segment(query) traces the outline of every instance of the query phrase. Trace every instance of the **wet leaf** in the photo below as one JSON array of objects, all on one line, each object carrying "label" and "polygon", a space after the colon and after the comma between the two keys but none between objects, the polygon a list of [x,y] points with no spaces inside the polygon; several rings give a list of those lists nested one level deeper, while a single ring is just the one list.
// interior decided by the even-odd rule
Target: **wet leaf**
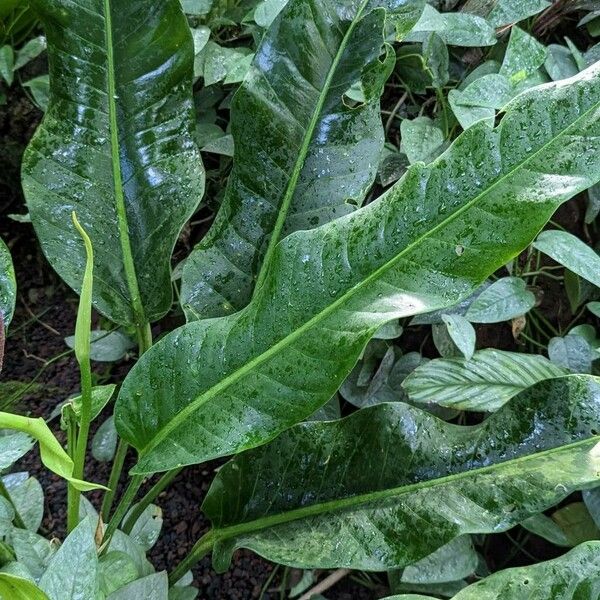
[{"label": "wet leaf", "polygon": [[412,402],[423,404],[434,403],[443,406],[457,409],[493,412],[498,409],[514,396],[537,382],[567,374],[568,370],[555,365],[542,356],[491,349],[477,351],[469,361],[463,358],[435,359],[416,368],[404,381],[402,385]]},{"label": "wet leaf", "polygon": [[444,135],[441,129],[435,125],[429,117],[422,116],[411,120],[406,119],[402,120],[401,125],[402,144],[401,148],[407,156],[410,164],[420,161],[425,162],[429,162],[435,158],[441,153],[444,140]]},{"label": "wet leaf", "polygon": [[564,231],[554,230],[549,230],[541,233],[533,244],[535,248],[547,255],[557,262],[600,288],[600,256],[590,247],[574,235]]},{"label": "wet leaf", "polygon": [[472,303],[465,314],[466,319],[475,323],[493,323],[507,321],[526,313],[535,305],[535,295],[527,289],[526,282],[522,279],[514,277],[505,277],[496,281],[481,293]]},{"label": "wet leaf", "polygon": [[496,44],[496,38],[494,30],[485,20],[480,17],[466,13],[457,12],[449,13],[441,13],[431,6],[427,4],[421,17],[405,40],[423,42],[432,31],[438,34],[446,44],[460,46],[489,46]]},{"label": "wet leaf", "polygon": [[[186,261],[182,277],[181,301],[189,320],[218,316],[234,312],[247,305],[257,280],[262,281],[278,241],[294,231],[309,229],[351,212],[362,202],[375,177],[383,142],[383,128],[379,112],[379,96],[391,65],[380,62],[381,52],[393,59],[390,47],[384,44],[385,10],[354,0],[348,3],[332,3],[325,0],[292,0],[265,34],[246,79],[234,97],[231,109],[231,129],[234,141],[234,164],[220,210],[211,228]],[[404,16],[412,25],[418,16],[413,9],[413,4],[404,1],[375,3],[397,11],[397,20]],[[344,104],[343,96],[357,81],[368,98],[364,104],[351,109]]]},{"label": "wet leaf", "polygon": [[[598,485],[598,420],[600,416],[600,379],[589,376],[569,376],[537,383],[478,426],[459,426],[447,423],[404,403],[391,403],[365,409],[337,422],[300,424],[281,435],[271,444],[240,454],[220,469],[202,507],[214,526],[207,538],[213,544],[213,564],[218,571],[226,568],[235,548],[246,547],[273,561],[301,568],[349,568],[375,570],[403,567],[416,562],[462,534],[503,531],[561,501],[573,490]],[[427,527],[415,527],[415,522],[427,523]]]},{"label": "wet leaf", "polygon": [[196,207],[202,194],[204,174],[199,153],[192,140],[193,105],[191,92],[192,80],[193,46],[189,28],[177,0],[135,0],[131,2],[82,0],[76,3],[65,0],[31,0],[47,35],[50,70],[50,105],[23,158],[23,187],[33,224],[47,258],[60,275],[76,292],[80,290],[85,263],[85,248],[69,217],[74,209],[84,229],[89,232],[95,252],[94,307],[115,322],[126,325],[139,325],[159,318],[171,307],[170,256],[181,227]]},{"label": "wet leaf", "polygon": [[493,9],[487,16],[487,20],[491,26],[497,28],[511,23],[515,23],[537,14],[552,5],[548,0],[498,0],[494,5]]},{"label": "wet leaf", "polygon": [[[595,600],[600,592],[600,542],[590,542],[581,545],[559,558],[529,566],[504,570],[494,574],[460,591],[452,600],[521,600],[528,597],[537,600]],[[431,597],[411,594],[388,597],[384,600],[435,600]]]},{"label": "wet leaf", "polygon": [[[167,335],[142,356],[126,378],[115,407],[115,422],[120,435],[140,453],[135,473],[156,472],[244,450],[265,443],[327,402],[354,366],[369,339],[386,321],[451,306],[472,294],[490,274],[520,253],[532,240],[560,204],[600,178],[600,142],[598,112],[599,63],[566,84],[552,84],[521,94],[511,103],[497,129],[477,125],[465,131],[441,157],[428,165],[416,164],[377,201],[352,214],[313,230],[297,232],[277,245],[266,278],[247,307],[234,315],[190,323]],[[552,127],[539,113],[552,117]]]}]

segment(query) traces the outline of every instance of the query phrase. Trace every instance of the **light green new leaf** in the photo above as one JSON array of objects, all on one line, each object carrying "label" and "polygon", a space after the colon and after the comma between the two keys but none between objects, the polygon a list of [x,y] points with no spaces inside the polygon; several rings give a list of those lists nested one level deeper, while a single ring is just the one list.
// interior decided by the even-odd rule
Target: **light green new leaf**
[{"label": "light green new leaf", "polygon": [[[0,238],[0,338],[2,338],[2,325],[5,329],[9,324],[13,316],[16,298],[16,282],[14,269],[10,253],[4,242]],[[2,362],[0,359],[0,368]]]},{"label": "light green new leaf", "polygon": [[99,575],[97,551],[89,521],[86,516],[68,536],[52,558],[45,572],[39,582],[39,586],[48,596],[52,600],[97,600],[99,592]]},{"label": "light green new leaf", "polygon": [[[233,313],[248,304],[257,279],[263,279],[278,240],[297,230],[309,229],[352,211],[362,202],[375,177],[384,139],[379,109],[379,97],[393,58],[390,47],[384,44],[385,7],[395,10],[395,18],[414,24],[419,14],[409,0],[352,0],[348,2],[324,0],[291,0],[266,33],[252,63],[249,74],[234,97],[231,112],[231,129],[235,143],[234,164],[221,208],[210,230],[186,261],[182,276],[181,300],[189,320]],[[361,80],[367,96],[365,104],[352,108],[346,106],[343,97],[353,84]],[[383,51],[388,61],[385,65],[379,58]]]},{"label": "light green new leaf", "polygon": [[598,287],[600,287],[600,256],[589,246],[575,236],[567,232],[558,230],[549,230],[541,233],[532,245],[538,250],[549,256],[554,260]]},{"label": "light green new leaf", "polygon": [[567,374],[567,370],[555,365],[542,356],[488,349],[476,352],[469,361],[462,358],[436,359],[418,366],[403,382],[402,386],[408,394],[411,401],[421,404],[436,404],[454,409],[492,412],[497,410],[515,395],[538,382]]},{"label": "light green new leaf", "polygon": [[249,548],[269,560],[301,568],[347,568],[377,570],[402,567],[414,563],[462,534],[501,532],[559,502],[574,490],[599,485],[600,463],[598,424],[600,417],[600,378],[575,375],[537,383],[478,426],[459,426],[441,421],[428,413],[399,402],[363,409],[342,421],[300,424],[279,436],[271,444],[240,454],[219,470],[202,507],[214,526],[200,544],[213,550],[213,564],[218,571],[226,568],[235,548]]},{"label": "light green new leaf", "polygon": [[515,277],[506,277],[496,281],[482,292],[472,303],[465,314],[466,319],[475,323],[493,323],[506,321],[526,313],[534,307],[536,299],[534,294],[526,288],[526,282],[522,279]]},{"label": "light green new leaf", "polygon": [[[597,600],[600,594],[600,542],[588,542],[573,549],[562,557],[530,566],[508,569],[494,574],[464,589],[452,598],[452,600],[524,600],[525,598],[533,600]],[[436,600],[429,596],[409,594],[388,597],[383,600]]]},{"label": "light green new leaf", "polygon": [[6,573],[0,573],[0,598],[7,600],[49,600],[47,595],[33,583],[27,579]]},{"label": "light green new leaf", "polygon": [[454,305],[471,294],[491,273],[522,252],[562,202],[600,179],[600,63],[566,83],[547,85],[517,96],[496,129],[477,125],[464,132],[443,155],[428,165],[416,164],[377,201],[354,213],[313,230],[293,233],[277,246],[267,276],[248,307],[232,316],[189,323],[168,335],[142,356],[124,381],[115,409],[115,421],[120,435],[140,452],[136,472],[155,472],[236,452],[262,444],[311,414],[330,399],[358,359],[367,341],[383,324],[399,318]]},{"label": "light green new leaf", "polygon": [[50,72],[50,106],[23,158],[23,186],[33,225],[51,264],[72,288],[80,291],[85,262],[84,246],[69,218],[74,210],[91,238],[95,251],[94,307],[117,323],[138,325],[161,317],[171,306],[170,255],[181,228],[197,206],[202,193],[204,176],[200,156],[192,137],[193,110],[192,95],[193,46],[190,32],[178,0],[36,0],[32,0],[47,35]]},{"label": "light green new leaf", "polygon": [[43,418],[30,418],[8,413],[0,412],[0,428],[16,430],[24,433],[38,441],[40,448],[40,454],[42,462],[48,469],[70,482],[73,486],[82,491],[87,491],[93,489],[106,489],[102,486],[72,478],[73,468],[73,462],[48,427]]}]

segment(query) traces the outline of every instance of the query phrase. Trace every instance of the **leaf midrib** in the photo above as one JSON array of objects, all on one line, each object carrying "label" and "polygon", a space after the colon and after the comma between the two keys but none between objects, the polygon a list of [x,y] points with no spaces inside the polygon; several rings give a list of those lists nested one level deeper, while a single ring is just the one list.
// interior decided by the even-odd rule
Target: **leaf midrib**
[{"label": "leaf midrib", "polygon": [[128,287],[135,325],[139,329],[145,324],[146,319],[140,293],[129,235],[129,227],[126,209],[120,160],[120,149],[116,101],[117,94],[116,85],[114,49],[112,30],[111,0],[103,0],[103,7],[105,23],[105,35],[107,66],[107,95],[109,119],[109,130],[111,149],[111,158],[113,181],[119,236],[127,286]]},{"label": "leaf midrib", "polygon": [[318,100],[312,115],[311,120],[304,134],[302,144],[286,187],[283,199],[260,269],[255,286],[255,292],[264,281],[276,246],[280,240],[281,234],[286,221],[288,212],[296,190],[296,186],[312,141],[316,127],[338,66],[351,36],[357,24],[362,17],[362,13],[370,0],[363,0],[352,22],[343,37],[337,52],[331,65],[322,89],[319,94]]},{"label": "leaf midrib", "polygon": [[[491,185],[405,248],[371,274],[353,286],[338,298],[299,327],[277,342],[261,354],[250,360],[235,371],[204,392],[182,409],[154,435],[144,448],[139,449],[139,456],[143,457],[159,444],[175,429],[206,402],[230,386],[294,341],[337,309],[365,287],[377,280],[405,256],[431,236],[469,210],[496,187],[520,170],[549,147],[555,143],[600,106],[598,101],[578,117],[559,134],[544,144],[535,152],[495,181]],[[433,161],[432,165],[444,159],[445,153]],[[249,309],[251,304],[236,315]],[[493,130],[499,135],[500,129]],[[488,127],[482,123],[481,127]],[[405,180],[406,174],[401,180]]]},{"label": "leaf midrib", "polygon": [[[600,442],[600,435],[579,441],[483,467],[463,471],[442,477],[378,491],[370,492],[336,500],[332,500],[276,514],[220,529],[216,528],[212,529],[211,533],[215,542],[248,533],[252,533],[270,527],[339,510],[360,508],[361,505],[407,495],[414,492],[446,485],[474,476],[482,475],[504,467],[510,466],[556,454],[570,451],[588,445],[592,447]],[[600,473],[597,474],[600,479]]]}]

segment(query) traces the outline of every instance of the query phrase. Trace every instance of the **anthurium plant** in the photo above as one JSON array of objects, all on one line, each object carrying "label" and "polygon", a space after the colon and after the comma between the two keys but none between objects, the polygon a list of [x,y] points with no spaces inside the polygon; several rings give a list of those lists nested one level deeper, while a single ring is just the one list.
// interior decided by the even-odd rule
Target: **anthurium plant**
[{"label": "anthurium plant", "polygon": [[[554,332],[517,350],[477,349],[477,324],[510,322],[516,339],[538,320],[533,278],[564,272],[593,289],[600,286],[600,260],[594,249],[567,231],[544,229],[560,206],[585,192],[589,195],[586,219],[592,224],[600,207],[600,51],[544,42],[531,26],[548,8],[548,1],[498,1],[487,11],[468,2],[452,12],[419,0],[301,0],[249,2],[242,17],[228,16],[217,3],[199,7],[177,0],[30,0],[47,42],[49,93],[47,110],[22,159],[22,185],[31,222],[47,261],[80,299],[71,345],[80,369],[80,393],[59,407],[64,447],[44,419],[0,412],[0,598],[62,600],[194,599],[193,567],[208,554],[217,573],[226,571],[239,547],[307,575],[288,597],[300,597],[324,569],[387,573],[393,598],[597,600],[600,595],[600,543],[579,537],[552,512],[575,493],[579,514],[600,525],[600,379],[594,375],[600,345],[590,324]],[[225,457],[200,508],[212,525],[170,572],[156,572],[146,555],[161,533],[159,496],[186,467]],[[44,496],[37,480],[9,470],[37,441],[43,464],[68,484],[67,537],[59,544],[39,534]],[[491,536],[517,527],[563,548],[560,557],[492,574],[477,549]],[[0,244],[0,341],[9,329],[18,293],[9,249]],[[91,431],[119,438],[115,451],[91,450],[113,464],[108,481],[84,481]],[[173,271],[172,250],[197,211],[213,212],[207,231]],[[138,360],[123,380],[94,386],[92,362],[119,359],[127,352]],[[402,330],[430,327],[439,359],[403,349]],[[223,32],[243,31],[247,43],[227,46]],[[95,313],[114,326],[111,332],[92,330]],[[207,106],[207,96],[224,90],[221,107]],[[167,314],[181,326],[165,333]],[[222,109],[230,112],[229,123],[214,120]],[[588,314],[600,316],[599,303],[590,301]],[[91,490],[103,500],[96,507],[86,495]],[[478,65],[462,60],[476,48]],[[595,22],[597,9],[581,26]]]}]

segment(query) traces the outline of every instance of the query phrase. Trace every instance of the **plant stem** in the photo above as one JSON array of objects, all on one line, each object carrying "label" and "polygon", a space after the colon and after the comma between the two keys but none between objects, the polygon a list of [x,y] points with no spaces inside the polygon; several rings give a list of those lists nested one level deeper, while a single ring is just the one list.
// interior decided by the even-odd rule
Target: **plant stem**
[{"label": "plant stem", "polygon": [[[68,404],[63,413],[67,429],[67,453],[73,460],[76,454],[77,432],[77,424],[75,416],[71,407]],[[67,519],[67,526],[70,532],[77,524],[79,515],[79,492],[69,482],[68,486]],[[73,498],[77,494],[77,501]]]},{"label": "plant stem", "polygon": [[120,523],[127,513],[144,479],[144,475],[135,475],[131,477],[130,482],[106,528],[104,535],[103,542],[104,548],[106,549],[111,538]]},{"label": "plant stem", "polygon": [[215,539],[212,530],[210,530],[196,542],[186,557],[176,566],[174,570],[169,576],[169,584],[174,585],[178,581],[198,562],[205,556],[210,553],[216,540]]},{"label": "plant stem", "polygon": [[[122,471],[129,446],[124,440],[120,439],[112,466],[107,487],[110,489],[104,493],[101,509],[101,517],[105,523],[109,520],[111,510]],[[146,323],[141,326],[136,328],[138,343],[138,354],[140,356],[152,346],[152,336],[150,323]]]},{"label": "plant stem", "polygon": [[8,491],[1,478],[0,479],[0,496],[4,497],[8,501],[12,507],[15,514],[14,519],[14,523],[18,528],[23,529],[27,529]]},{"label": "plant stem", "polygon": [[122,529],[124,533],[129,534],[133,527],[144,511],[163,490],[174,480],[177,475],[181,472],[182,468],[178,468],[167,472],[162,475],[162,476],[136,505],[131,512],[131,514],[123,525]]},{"label": "plant stem", "polygon": [[[92,386],[92,380],[90,364],[88,359],[80,364],[81,390],[81,403],[80,426],[75,449],[73,477],[77,479],[83,479],[83,475],[89,432],[91,418]],[[77,526],[79,518],[80,492],[75,489],[69,498],[68,507],[68,522],[67,527],[69,533]]]},{"label": "plant stem", "polygon": [[109,488],[104,495],[101,507],[101,515],[103,522],[107,522],[110,516],[110,513],[115,496],[118,484],[126,456],[128,449],[128,445],[124,440],[120,439],[117,448],[113,462],[107,486]]}]

